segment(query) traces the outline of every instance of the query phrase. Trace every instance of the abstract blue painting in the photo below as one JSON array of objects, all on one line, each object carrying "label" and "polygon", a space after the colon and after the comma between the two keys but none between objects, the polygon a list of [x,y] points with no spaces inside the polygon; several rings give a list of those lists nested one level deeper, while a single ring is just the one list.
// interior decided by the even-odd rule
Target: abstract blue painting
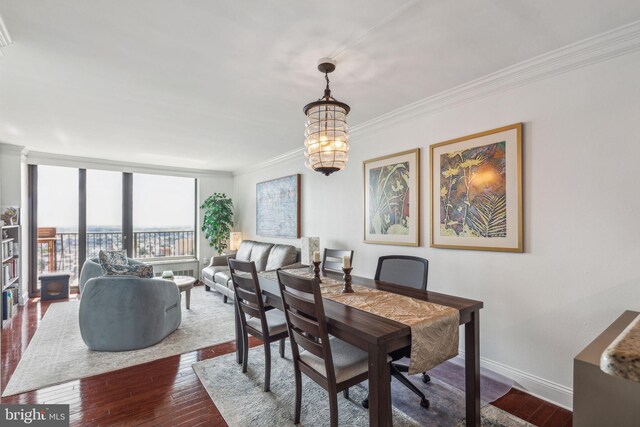
[{"label": "abstract blue painting", "polygon": [[300,174],[297,174],[256,184],[256,234],[260,236],[269,237],[296,238],[300,238]]}]

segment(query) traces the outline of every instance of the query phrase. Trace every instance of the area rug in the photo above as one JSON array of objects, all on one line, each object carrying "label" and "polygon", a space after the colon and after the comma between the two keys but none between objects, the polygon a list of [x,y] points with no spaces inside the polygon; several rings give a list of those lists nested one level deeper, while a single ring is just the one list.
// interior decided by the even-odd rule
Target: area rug
[{"label": "area rug", "polygon": [[[216,406],[229,426],[262,426],[266,425],[293,426],[295,385],[290,350],[288,346],[285,359],[279,357],[276,343],[272,348],[271,392],[262,392],[264,373],[264,350],[259,346],[249,350],[248,372],[242,375],[240,366],[235,361],[235,354],[225,355],[193,364],[194,370]],[[464,392],[432,376],[432,381],[421,386],[431,403],[429,410],[419,407],[419,400],[394,379],[392,385],[394,426],[428,426],[449,427],[464,424]],[[301,426],[320,426],[329,425],[329,409],[326,391],[302,374],[303,386]],[[350,399],[345,399],[340,392],[338,396],[339,412],[339,424],[346,426],[368,426],[368,411],[359,404],[367,395],[366,384],[350,388]],[[482,426],[524,427],[530,424],[491,405],[483,405],[482,412]],[[397,399],[398,395],[409,398]]]},{"label": "area rug", "polygon": [[161,342],[145,349],[122,352],[101,352],[88,350],[81,337],[78,321],[79,301],[65,301],[51,304],[2,394],[3,397],[16,394],[124,368],[234,340],[234,311],[233,304],[223,304],[220,295],[215,292],[205,292],[203,286],[192,288],[190,310],[186,310],[182,301],[182,321],[180,327]]}]

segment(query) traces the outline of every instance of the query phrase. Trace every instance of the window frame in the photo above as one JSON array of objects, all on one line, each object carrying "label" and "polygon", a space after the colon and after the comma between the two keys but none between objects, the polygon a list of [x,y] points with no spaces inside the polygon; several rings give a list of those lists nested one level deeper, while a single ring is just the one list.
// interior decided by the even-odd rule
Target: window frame
[{"label": "window frame", "polygon": [[[29,254],[28,264],[29,268],[29,297],[40,297],[40,291],[37,287],[38,280],[37,259],[38,246],[37,242],[38,182],[38,164],[29,164],[28,169],[28,209],[30,221],[28,226]],[[133,172],[122,172],[122,225],[123,247],[129,255],[133,255],[134,230],[133,225]],[[87,250],[86,238],[87,234],[87,168],[76,167],[78,174],[79,196],[78,207],[79,211],[78,224],[78,265],[80,269],[86,260]],[[133,258],[150,264],[176,263],[197,260],[198,256],[199,233],[198,226],[198,177],[186,177],[194,180],[193,255]],[[72,286],[71,290],[77,290],[78,286]],[[92,168],[92,170],[104,170],[97,168]],[[157,174],[161,176],[174,176]]]}]

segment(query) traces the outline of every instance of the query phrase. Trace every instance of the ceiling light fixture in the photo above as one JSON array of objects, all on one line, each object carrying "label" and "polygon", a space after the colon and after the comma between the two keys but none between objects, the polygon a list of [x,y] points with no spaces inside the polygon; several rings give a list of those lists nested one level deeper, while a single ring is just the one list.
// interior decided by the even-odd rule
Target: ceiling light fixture
[{"label": "ceiling light fixture", "polygon": [[306,105],[303,109],[304,113],[307,117],[305,133],[305,147],[306,165],[309,169],[323,173],[327,176],[334,172],[342,170],[348,160],[349,138],[346,117],[350,110],[348,105],[338,101],[331,96],[328,74],[335,70],[336,62],[329,58],[324,58],[319,61],[318,70],[325,74],[326,86],[323,97]]}]

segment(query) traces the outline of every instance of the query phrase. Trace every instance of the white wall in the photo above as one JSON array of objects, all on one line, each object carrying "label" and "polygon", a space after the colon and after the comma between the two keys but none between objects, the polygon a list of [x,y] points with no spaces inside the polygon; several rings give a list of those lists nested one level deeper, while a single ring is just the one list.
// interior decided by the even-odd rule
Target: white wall
[{"label": "white wall", "polygon": [[[572,358],[625,309],[640,310],[640,270],[636,267],[640,256],[640,207],[638,165],[640,142],[636,126],[640,118],[640,53],[635,52],[430,113],[408,115],[406,119],[395,118],[353,133],[348,169],[328,177],[305,170],[303,156],[237,175],[234,188],[238,228],[246,238],[265,240],[255,236],[255,183],[295,173],[302,173],[302,235],[321,237],[321,246],[355,249],[354,274],[373,277],[378,256],[389,254],[412,254],[430,259],[429,289],[485,301],[481,316],[481,355],[485,364],[512,376],[533,392],[565,406],[571,406]],[[524,122],[524,183],[525,253],[520,254],[428,248],[429,206],[429,144],[518,122]],[[417,248],[363,244],[362,160],[417,147],[421,147],[421,245]],[[354,111],[358,100],[350,100]]]},{"label": "white wall", "polygon": [[0,143],[0,170],[1,182],[0,186],[1,202],[4,205],[11,205],[20,206],[21,202],[21,186],[20,182],[21,172],[21,152],[23,148],[18,146]]}]

